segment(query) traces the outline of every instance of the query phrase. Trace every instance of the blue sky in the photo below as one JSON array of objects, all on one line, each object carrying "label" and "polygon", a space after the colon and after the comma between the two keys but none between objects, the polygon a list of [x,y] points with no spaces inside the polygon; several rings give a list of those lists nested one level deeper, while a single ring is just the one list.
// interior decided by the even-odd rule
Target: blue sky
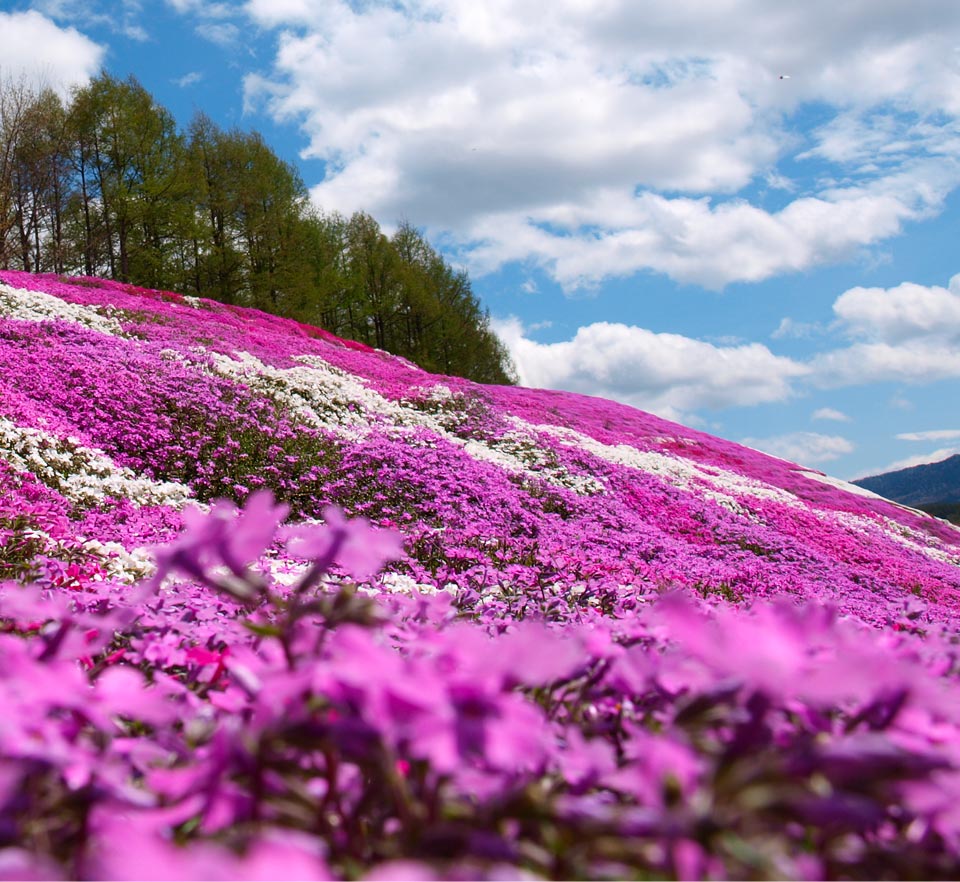
[{"label": "blue sky", "polygon": [[849,479],[960,452],[960,5],[954,0],[856,0],[774,4],[761,0],[412,0],[248,0],[241,2],[190,0],[1,0],[0,72],[42,77],[67,91],[101,69],[136,77],[185,125],[199,108],[224,125],[258,129],[281,156],[297,163],[316,203],[325,210],[368,210],[388,229],[404,218],[425,230],[451,261],[465,266],[527,383],[614,398]]}]

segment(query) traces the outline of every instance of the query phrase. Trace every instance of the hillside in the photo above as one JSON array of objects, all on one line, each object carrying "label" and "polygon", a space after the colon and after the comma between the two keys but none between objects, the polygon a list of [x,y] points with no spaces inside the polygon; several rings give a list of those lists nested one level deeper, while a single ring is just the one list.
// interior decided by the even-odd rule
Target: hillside
[{"label": "hillside", "polygon": [[12,875],[37,878],[357,878],[537,878],[877,878],[951,878],[960,857],[960,703],[956,701],[960,598],[960,529],[811,470],[605,400],[431,375],[409,362],[303,324],[239,307],[105,281],[1,272],[0,282],[0,607],[3,699],[0,858]]},{"label": "hillside", "polygon": [[960,503],[960,453],[941,461],[898,470],[857,480],[855,484],[894,501],[913,506],[937,504]]}]

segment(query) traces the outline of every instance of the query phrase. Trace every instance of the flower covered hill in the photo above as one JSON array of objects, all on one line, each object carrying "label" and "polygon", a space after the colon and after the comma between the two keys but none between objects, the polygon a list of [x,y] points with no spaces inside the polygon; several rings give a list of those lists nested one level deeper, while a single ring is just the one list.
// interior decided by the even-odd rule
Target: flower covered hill
[{"label": "flower covered hill", "polygon": [[960,867],[960,530],[806,469],[604,400],[433,376],[400,359],[261,312],[110,282],[0,272],[0,811],[0,876],[39,878],[638,878],[955,878]]}]

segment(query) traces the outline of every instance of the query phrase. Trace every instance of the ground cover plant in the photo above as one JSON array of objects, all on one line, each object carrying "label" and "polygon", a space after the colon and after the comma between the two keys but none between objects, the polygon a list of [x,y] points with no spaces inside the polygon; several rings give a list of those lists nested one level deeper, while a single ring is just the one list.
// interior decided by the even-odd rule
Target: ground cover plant
[{"label": "ground cover plant", "polygon": [[434,376],[398,358],[299,324],[246,309],[103,281],[4,272],[0,285],[0,877],[23,878],[956,878],[960,866],[960,705],[957,695],[960,588],[960,530],[811,471],[608,401]]}]

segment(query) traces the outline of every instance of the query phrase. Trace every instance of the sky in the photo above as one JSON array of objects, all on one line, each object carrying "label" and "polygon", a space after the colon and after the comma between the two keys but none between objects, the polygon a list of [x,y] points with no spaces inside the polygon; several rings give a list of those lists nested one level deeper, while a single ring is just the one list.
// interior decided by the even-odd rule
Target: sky
[{"label": "sky", "polygon": [[66,93],[103,69],[121,78],[133,74],[184,126],[201,109],[225,127],[260,130],[279,156],[297,164],[316,204],[325,211],[368,211],[389,231],[405,219],[424,231],[450,262],[465,268],[516,364],[522,383],[612,398],[849,480],[960,453],[960,8],[955,0],[811,0],[799,4],[753,0],[310,0],[0,0],[0,74],[39,78]]}]

